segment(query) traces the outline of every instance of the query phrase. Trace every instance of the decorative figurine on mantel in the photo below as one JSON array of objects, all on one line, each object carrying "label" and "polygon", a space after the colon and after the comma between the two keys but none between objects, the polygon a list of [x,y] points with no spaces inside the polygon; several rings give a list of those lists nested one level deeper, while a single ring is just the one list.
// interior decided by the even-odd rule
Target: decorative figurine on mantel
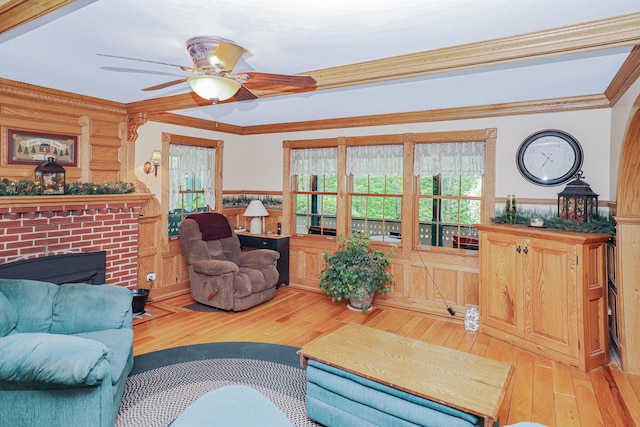
[{"label": "decorative figurine on mantel", "polygon": [[594,193],[588,184],[582,179],[583,175],[581,170],[575,176],[574,180],[568,183],[564,190],[558,194],[558,217],[585,223],[598,217],[598,194]]},{"label": "decorative figurine on mantel", "polygon": [[42,195],[61,195],[65,194],[65,179],[66,171],[62,166],[55,162],[54,157],[48,157],[46,162],[43,163],[36,167],[35,172],[35,180],[39,185],[39,193]]}]

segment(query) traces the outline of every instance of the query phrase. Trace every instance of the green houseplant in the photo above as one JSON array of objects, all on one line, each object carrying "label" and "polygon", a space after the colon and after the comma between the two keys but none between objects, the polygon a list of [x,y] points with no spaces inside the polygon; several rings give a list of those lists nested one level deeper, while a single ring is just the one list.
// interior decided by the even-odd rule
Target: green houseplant
[{"label": "green houseplant", "polygon": [[393,249],[388,252],[378,249],[371,248],[369,239],[360,232],[354,232],[351,237],[339,236],[339,245],[337,250],[331,254],[326,250],[323,251],[324,267],[318,276],[320,280],[320,288],[325,291],[326,296],[332,296],[332,301],[339,301],[343,299],[349,299],[351,308],[361,309],[364,313],[370,308],[374,296],[376,292],[384,295],[390,291],[393,284],[393,275],[386,270],[391,262],[391,257],[394,253]]}]

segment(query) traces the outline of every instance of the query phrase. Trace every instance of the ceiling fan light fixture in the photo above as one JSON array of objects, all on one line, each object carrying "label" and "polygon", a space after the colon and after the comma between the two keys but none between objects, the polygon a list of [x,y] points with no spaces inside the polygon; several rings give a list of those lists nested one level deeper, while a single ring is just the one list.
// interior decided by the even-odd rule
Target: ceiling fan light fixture
[{"label": "ceiling fan light fixture", "polygon": [[235,80],[223,77],[206,75],[200,75],[188,78],[187,81],[194,92],[202,98],[213,101],[223,101],[232,97],[237,93],[241,86],[241,84]]}]

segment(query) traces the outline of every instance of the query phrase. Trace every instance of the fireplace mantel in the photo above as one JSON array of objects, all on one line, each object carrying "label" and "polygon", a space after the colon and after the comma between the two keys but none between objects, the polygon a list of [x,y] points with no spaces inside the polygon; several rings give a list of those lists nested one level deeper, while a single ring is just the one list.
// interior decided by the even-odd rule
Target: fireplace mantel
[{"label": "fireplace mantel", "polygon": [[0,196],[0,212],[24,212],[26,207],[32,211],[37,212],[42,210],[47,211],[52,207],[62,207],[62,210],[74,210],[64,208],[80,205],[114,203],[120,202],[125,203],[143,203],[155,196],[150,193],[128,193],[126,194],[108,194],[86,195],[49,195],[27,196]]}]

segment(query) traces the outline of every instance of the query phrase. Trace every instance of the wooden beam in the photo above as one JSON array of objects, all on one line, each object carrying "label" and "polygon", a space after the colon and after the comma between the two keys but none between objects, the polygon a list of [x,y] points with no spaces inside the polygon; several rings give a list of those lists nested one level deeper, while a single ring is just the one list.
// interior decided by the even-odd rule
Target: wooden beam
[{"label": "wooden beam", "polygon": [[[539,32],[450,47],[341,66],[300,73],[302,75],[311,75],[317,80],[316,91],[359,85],[447,72],[519,62],[640,44],[640,13],[636,13],[617,17]],[[128,108],[134,112],[140,111],[155,112],[197,107],[209,103],[192,94],[187,94],[149,100],[128,104]],[[255,94],[262,98],[286,95],[290,93],[264,90],[254,90]]]},{"label": "wooden beam", "polygon": [[13,29],[30,22],[47,14],[56,10],[74,3],[77,0],[40,0],[36,1],[30,0],[10,0],[6,1],[0,1],[0,34]]},{"label": "wooden beam", "polygon": [[634,45],[640,42],[640,12],[623,16],[533,33],[450,47],[325,69],[302,73],[313,75],[317,81],[317,90],[329,89],[357,84],[366,84],[395,79],[406,78],[459,70],[532,60]]},{"label": "wooden beam", "polygon": [[610,84],[607,88],[604,93],[609,101],[611,106],[614,106],[621,97],[640,76],[640,45],[636,45],[633,49]]}]

